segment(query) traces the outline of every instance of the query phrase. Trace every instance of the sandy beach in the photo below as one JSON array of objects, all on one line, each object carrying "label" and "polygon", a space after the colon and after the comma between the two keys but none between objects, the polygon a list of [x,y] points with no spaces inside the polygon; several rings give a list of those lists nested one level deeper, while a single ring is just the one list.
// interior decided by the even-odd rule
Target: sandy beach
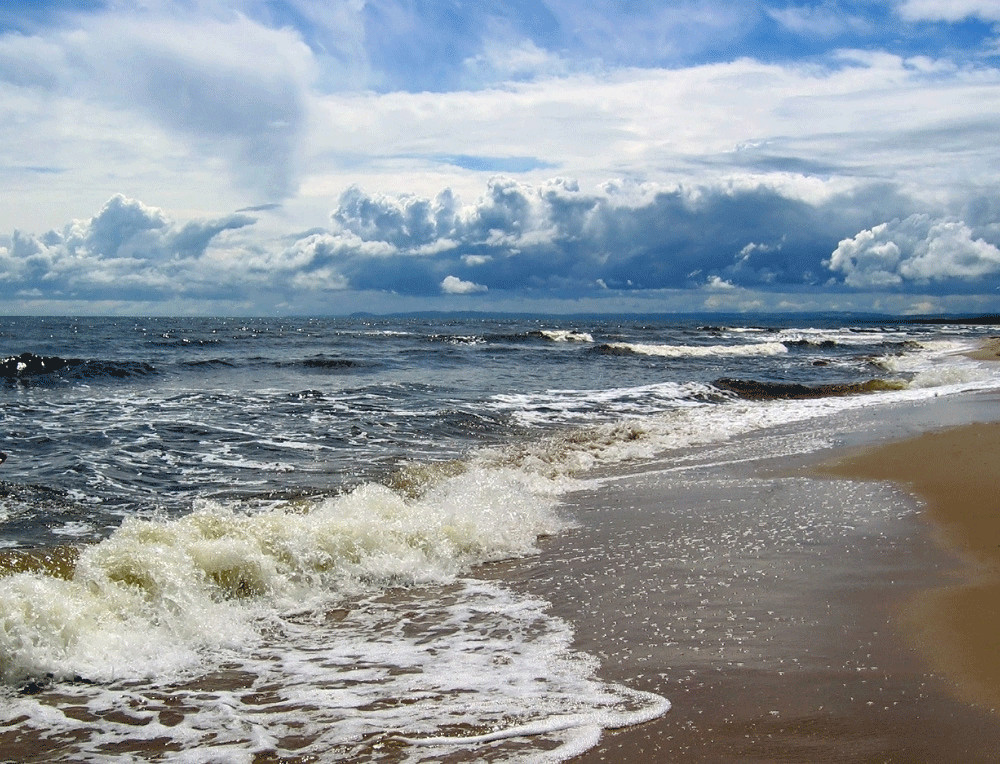
[{"label": "sandy beach", "polygon": [[[998,645],[997,518],[992,511],[1000,453],[1000,423],[976,423],[995,409],[996,401],[978,400],[969,407],[929,407],[881,422],[860,420],[858,434],[800,461],[770,457],[781,443],[759,444],[760,458],[736,461],[712,452],[689,454],[681,466],[662,464],[606,479],[600,486],[577,495],[572,510],[581,525],[567,536],[549,540],[539,558],[501,565],[503,577],[553,602],[553,611],[575,624],[578,646],[599,657],[606,678],[669,697],[674,707],[665,717],[640,727],[605,733],[601,743],[577,761],[1000,761]],[[915,438],[895,439],[922,430],[934,430]]]},{"label": "sandy beach", "polygon": [[1000,337],[994,337],[985,341],[980,349],[969,353],[969,356],[978,360],[996,360],[1000,359]]},{"label": "sandy beach", "polygon": [[958,696],[995,711],[1000,710],[1000,501],[997,489],[1000,484],[1000,423],[977,423],[932,433],[857,454],[829,468],[830,473],[857,479],[898,481],[912,488],[926,503],[926,514],[933,534],[939,537],[942,545],[960,555],[963,563],[953,583],[915,594],[907,605],[906,625],[930,664],[953,680]]}]

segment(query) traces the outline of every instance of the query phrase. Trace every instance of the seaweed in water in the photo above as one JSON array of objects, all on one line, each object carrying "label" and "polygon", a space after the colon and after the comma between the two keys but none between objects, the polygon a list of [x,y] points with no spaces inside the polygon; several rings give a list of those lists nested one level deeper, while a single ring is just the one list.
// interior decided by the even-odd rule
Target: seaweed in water
[{"label": "seaweed in water", "polygon": [[905,387],[904,382],[877,379],[854,383],[840,383],[812,385],[727,378],[721,378],[715,381],[715,386],[729,391],[743,398],[753,400],[797,399],[851,395],[901,389]]}]

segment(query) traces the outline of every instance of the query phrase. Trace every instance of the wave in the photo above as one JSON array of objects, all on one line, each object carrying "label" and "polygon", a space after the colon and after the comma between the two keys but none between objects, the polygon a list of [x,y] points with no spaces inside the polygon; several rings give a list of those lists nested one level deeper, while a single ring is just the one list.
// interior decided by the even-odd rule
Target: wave
[{"label": "wave", "polygon": [[370,364],[349,359],[340,358],[318,357],[304,359],[297,364],[307,368],[330,369],[347,369],[363,367]]},{"label": "wave", "polygon": [[591,343],[595,340],[590,333],[577,330],[530,330],[521,332],[489,332],[482,334],[435,334],[429,335],[425,338],[428,342],[455,345],[506,344],[515,344],[541,340],[560,343],[569,342]]},{"label": "wave", "polygon": [[676,383],[666,382],[649,385],[591,390],[554,390],[532,393],[498,394],[487,403],[489,407],[504,413],[523,426],[540,426],[599,421],[603,419],[633,418],[652,414],[668,408],[723,402],[727,398],[714,388],[697,382]]},{"label": "wave", "polygon": [[576,330],[538,330],[540,331],[528,333],[532,336],[543,338],[555,342],[577,342],[590,343],[594,342],[593,336],[589,333]]},{"label": "wave", "polygon": [[863,382],[810,385],[801,384],[727,378],[720,378],[715,381],[715,386],[749,400],[802,399],[850,395],[906,389],[907,383],[897,380],[872,379]]},{"label": "wave", "polygon": [[[0,726],[18,730],[17,744],[36,730],[82,760],[101,757],[107,750],[144,752],[150,738],[139,733],[147,723],[159,751],[164,742],[212,754],[266,750],[282,754],[370,761],[390,746],[397,761],[445,760],[481,752],[545,750],[545,761],[564,761],[594,746],[604,729],[640,723],[668,712],[667,699],[599,680],[597,660],[574,649],[571,625],[549,613],[549,602],[511,592],[499,585],[460,577],[472,564],[531,553],[538,537],[567,527],[553,509],[560,484],[509,467],[453,462],[409,476],[403,490],[368,483],[340,496],[284,504],[259,511],[208,501],[181,519],[129,517],[108,539],[77,551],[12,555],[0,583],[0,674],[7,686],[0,696]],[[99,710],[82,725],[69,708],[123,709],[107,719]]]},{"label": "wave", "polygon": [[67,379],[80,380],[106,378],[127,378],[152,374],[156,371],[152,364],[136,361],[82,359],[70,358],[66,359],[56,356],[39,356],[29,352],[0,360],[0,379],[15,380],[30,379],[52,375]]},{"label": "wave", "polygon": [[[598,467],[663,458],[667,453],[721,443],[738,436],[872,406],[903,404],[941,396],[981,390],[995,390],[1000,383],[997,364],[972,362],[956,352],[969,349],[969,343],[947,343],[929,353],[921,352],[914,358],[905,379],[875,379],[857,383],[812,386],[733,379],[732,386],[746,389],[745,398],[720,385],[650,386],[620,391],[557,391],[529,396],[498,397],[494,406],[512,408],[514,418],[526,424],[571,423],[579,425],[526,442],[483,451],[483,464],[512,466],[550,477],[567,479]],[[639,407],[634,416],[611,416],[603,421],[593,415],[595,400],[606,392],[615,394],[612,410],[627,410],[626,401],[635,400]]]},{"label": "wave", "polygon": [[0,728],[16,728],[9,754],[25,750],[34,759],[53,751],[63,760],[105,761],[112,750],[119,756],[143,758],[152,750],[196,751],[191,761],[248,761],[263,754],[268,759],[417,762],[434,760],[566,761],[596,745],[603,730],[641,723],[665,714],[671,705],[664,697],[598,680],[596,660],[574,649],[571,625],[549,613],[546,601],[514,593],[496,584],[463,579],[428,598],[408,589],[313,615],[286,613],[248,656],[228,655],[206,675],[170,681],[62,684],[50,690],[38,684],[19,694],[8,693],[0,705]]},{"label": "wave", "polygon": [[[0,677],[7,683],[50,677],[104,681],[125,676],[146,677],[196,663],[200,650],[253,642],[262,610],[302,607],[319,600],[338,601],[394,586],[449,581],[474,564],[533,552],[536,537],[558,531],[565,525],[554,512],[554,500],[514,470],[473,468],[459,475],[443,478],[414,498],[377,484],[365,484],[348,493],[316,502],[298,502],[257,511],[217,502],[203,502],[187,516],[173,519],[127,518],[110,537],[81,550],[70,577],[23,571],[0,578],[0,610],[5,628],[0,629]],[[205,623],[219,624],[206,632]]]},{"label": "wave", "polygon": [[184,362],[183,366],[190,368],[211,368],[216,367],[229,368],[233,368],[237,365],[233,360],[218,358],[206,359]]},{"label": "wave", "polygon": [[778,330],[759,327],[744,327],[717,325],[703,325],[697,327],[697,331],[705,332],[717,335],[727,333],[741,334],[742,333],[756,333],[775,332]]},{"label": "wave", "polygon": [[787,353],[789,349],[781,342],[774,341],[770,342],[730,345],[668,345],[620,342],[612,343],[604,343],[593,349],[598,353],[624,355],[633,354],[672,358],[697,357],[771,356]]},{"label": "wave", "polygon": [[428,341],[435,343],[441,343],[453,345],[475,345],[482,344],[488,341],[486,337],[474,334],[468,335],[438,334],[427,336]]}]

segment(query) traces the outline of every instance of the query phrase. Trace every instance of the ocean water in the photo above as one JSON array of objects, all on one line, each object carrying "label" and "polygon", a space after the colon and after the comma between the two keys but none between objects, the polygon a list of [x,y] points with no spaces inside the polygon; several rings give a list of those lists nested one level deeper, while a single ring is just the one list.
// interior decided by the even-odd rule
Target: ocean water
[{"label": "ocean water", "polygon": [[[965,357],[987,332],[984,328],[800,317],[766,321],[476,318],[224,319],[0,318],[0,571],[0,759],[51,761],[562,761],[594,746],[605,729],[637,724],[669,712],[669,698],[602,680],[598,657],[573,648],[573,625],[549,613],[550,604],[476,576],[485,562],[532,555],[546,536],[569,532],[575,521],[560,499],[608,470],[648,460],[682,461],[690,448],[745,440],[751,450],[755,434],[834,419],[844,411],[1000,388],[1000,367]],[[820,440],[798,438],[792,449],[817,448]]]}]

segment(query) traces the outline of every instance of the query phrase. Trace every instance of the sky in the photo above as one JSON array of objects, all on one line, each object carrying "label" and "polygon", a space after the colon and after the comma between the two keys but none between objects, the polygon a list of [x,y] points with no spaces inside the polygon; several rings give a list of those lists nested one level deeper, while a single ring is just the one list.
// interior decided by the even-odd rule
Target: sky
[{"label": "sky", "polygon": [[0,8],[0,314],[98,315],[326,315],[440,310],[569,313],[876,311],[895,314],[1000,312],[1000,0],[506,0],[56,0],[10,1]]}]

